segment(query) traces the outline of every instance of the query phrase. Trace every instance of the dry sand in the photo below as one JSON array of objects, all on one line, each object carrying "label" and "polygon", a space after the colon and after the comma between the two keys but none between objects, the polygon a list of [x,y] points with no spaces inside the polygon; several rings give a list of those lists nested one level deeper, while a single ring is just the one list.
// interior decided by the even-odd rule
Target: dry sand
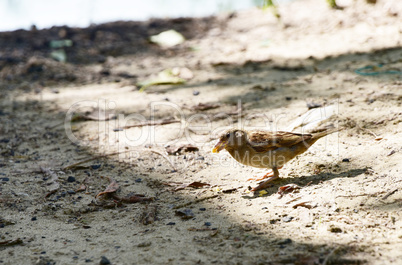
[{"label": "dry sand", "polygon": [[[155,20],[142,23],[119,22],[82,29],[56,28],[41,31],[0,33],[0,134],[0,264],[109,264],[167,264],[397,264],[402,262],[402,166],[402,105],[402,4],[398,1],[378,0],[374,6],[361,1],[343,1],[344,10],[330,10],[323,0],[294,1],[278,9],[283,18],[279,23],[271,13],[256,9],[202,19]],[[282,178],[262,193],[251,194],[248,189],[257,185],[259,181],[247,181],[250,177],[263,175],[266,171],[239,165],[225,151],[214,155],[210,151],[220,130],[233,126],[285,130],[296,119],[308,111],[308,105],[335,106],[335,114],[330,120],[345,130],[320,140],[309,151],[288,163],[280,172]],[[193,76],[187,83],[179,85],[150,86],[140,93],[136,84],[165,69],[175,67],[188,68]],[[188,40],[175,48],[163,49],[147,42],[149,36],[174,27]],[[49,59],[49,41],[58,38],[72,39],[75,46],[67,48],[67,64]],[[109,185],[108,178],[116,180],[120,188],[115,194],[120,197],[141,194],[153,201],[129,203],[104,196],[94,197]],[[95,106],[104,114],[115,113],[117,118],[105,121],[86,120],[82,117]],[[145,120],[180,120],[176,123],[119,129]],[[379,75],[360,75],[355,72],[360,67],[383,64]],[[279,196],[278,187],[296,183],[301,189]],[[209,185],[198,188],[182,185],[200,181]],[[193,145],[170,155],[166,152],[187,144]],[[66,123],[71,114],[76,121]],[[91,158],[88,162],[65,168]],[[120,154],[100,157],[115,152]]]}]

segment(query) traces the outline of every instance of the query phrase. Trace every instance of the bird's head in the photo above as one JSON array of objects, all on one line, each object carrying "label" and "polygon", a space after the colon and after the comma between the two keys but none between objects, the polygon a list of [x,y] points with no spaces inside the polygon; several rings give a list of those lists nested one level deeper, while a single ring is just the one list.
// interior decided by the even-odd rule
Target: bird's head
[{"label": "bird's head", "polygon": [[238,129],[229,129],[224,132],[219,138],[218,142],[217,142],[212,150],[213,153],[217,153],[224,149],[231,150],[229,149],[234,149],[239,146],[241,146],[246,139],[246,132],[242,130]]}]

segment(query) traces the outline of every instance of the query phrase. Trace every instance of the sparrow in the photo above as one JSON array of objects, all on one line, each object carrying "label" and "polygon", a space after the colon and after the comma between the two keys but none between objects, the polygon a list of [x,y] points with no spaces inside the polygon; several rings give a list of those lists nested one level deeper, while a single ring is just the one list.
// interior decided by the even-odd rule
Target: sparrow
[{"label": "sparrow", "polygon": [[258,186],[251,190],[255,191],[267,188],[269,183],[279,177],[279,170],[286,163],[295,157],[303,153],[307,150],[319,139],[327,135],[342,130],[339,128],[332,128],[317,133],[305,134],[282,131],[273,132],[262,130],[252,130],[230,129],[226,131],[220,136],[218,141],[211,151],[216,154],[225,148],[233,158],[242,164],[258,168],[265,168],[272,169],[273,173],[267,173],[262,179],[268,178]]}]

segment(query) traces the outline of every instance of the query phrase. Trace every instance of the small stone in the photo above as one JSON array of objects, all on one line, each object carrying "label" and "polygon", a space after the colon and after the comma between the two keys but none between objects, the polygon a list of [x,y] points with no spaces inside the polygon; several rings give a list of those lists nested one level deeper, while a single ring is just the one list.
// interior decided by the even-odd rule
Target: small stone
[{"label": "small stone", "polygon": [[140,178],[138,178],[136,179],[135,180],[136,183],[141,183],[142,181],[142,179]]},{"label": "small stone", "polygon": [[289,238],[282,240],[278,242],[278,245],[283,245],[292,243],[292,240]]},{"label": "small stone", "polygon": [[101,259],[100,263],[98,264],[103,265],[109,265],[112,263],[104,256],[102,256]]},{"label": "small stone", "polygon": [[292,97],[286,97],[284,98],[288,101],[292,100]]},{"label": "small stone", "polygon": [[314,102],[309,102],[307,103],[307,107],[310,111],[310,109],[319,108],[323,105],[322,104]]},{"label": "small stone", "polygon": [[281,220],[284,222],[289,222],[294,218],[290,216],[286,216]]},{"label": "small stone", "polygon": [[140,243],[136,246],[139,247],[147,247],[151,246],[152,242],[143,242],[141,243]]},{"label": "small stone", "polygon": [[37,219],[37,217],[35,216],[31,218],[31,221],[36,221]]},{"label": "small stone", "polygon": [[346,158],[342,159],[342,162],[350,162],[350,159],[349,158]]},{"label": "small stone", "polygon": [[193,95],[196,96],[197,96],[201,93],[198,91],[193,91]]},{"label": "small stone", "polygon": [[198,210],[202,211],[206,211],[206,208],[201,208]]},{"label": "small stone", "polygon": [[96,170],[100,168],[101,166],[101,164],[93,164],[95,165],[91,165],[91,168],[94,170]]},{"label": "small stone", "polygon": [[170,222],[165,225],[175,225],[177,223],[173,222]]},{"label": "small stone", "polygon": [[71,176],[70,175],[67,179],[67,182],[75,182],[76,181],[75,177]]},{"label": "small stone", "polygon": [[206,226],[210,226],[213,225],[209,222],[205,222],[204,225]]},{"label": "small stone", "polygon": [[198,156],[195,160],[204,160],[206,159],[202,156]]},{"label": "small stone", "polygon": [[46,251],[42,251],[42,252],[39,253],[41,254],[46,254]]},{"label": "small stone", "polygon": [[332,225],[328,228],[328,232],[329,231],[333,233],[341,233],[342,231],[342,229],[333,225]]},{"label": "small stone", "polygon": [[175,213],[176,215],[181,217],[181,219],[186,220],[190,219],[194,217],[194,214],[191,209],[179,209],[181,210],[176,210]]},{"label": "small stone", "polygon": [[0,179],[5,182],[6,182],[10,180],[8,177],[5,177]]},{"label": "small stone", "polygon": [[74,194],[77,193],[73,190],[68,190],[67,193],[70,194]]},{"label": "small stone", "polygon": [[92,260],[90,259],[85,259],[86,264],[87,263],[92,262]]}]

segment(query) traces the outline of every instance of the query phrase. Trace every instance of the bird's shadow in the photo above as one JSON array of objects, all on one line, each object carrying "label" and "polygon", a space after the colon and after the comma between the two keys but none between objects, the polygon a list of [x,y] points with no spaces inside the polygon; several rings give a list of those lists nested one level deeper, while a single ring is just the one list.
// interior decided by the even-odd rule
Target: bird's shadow
[{"label": "bird's shadow", "polygon": [[[269,196],[278,192],[278,188],[284,185],[292,183],[292,184],[296,184],[301,187],[316,185],[321,183],[321,182],[330,180],[335,178],[344,177],[355,177],[362,174],[367,173],[369,167],[353,169],[338,173],[334,173],[328,172],[316,174],[308,176],[304,176],[296,178],[281,178],[274,180],[269,188],[265,189],[267,193],[263,196]],[[252,197],[248,196],[242,196],[243,198],[252,199],[256,198],[261,197],[260,191],[255,191]]]}]

